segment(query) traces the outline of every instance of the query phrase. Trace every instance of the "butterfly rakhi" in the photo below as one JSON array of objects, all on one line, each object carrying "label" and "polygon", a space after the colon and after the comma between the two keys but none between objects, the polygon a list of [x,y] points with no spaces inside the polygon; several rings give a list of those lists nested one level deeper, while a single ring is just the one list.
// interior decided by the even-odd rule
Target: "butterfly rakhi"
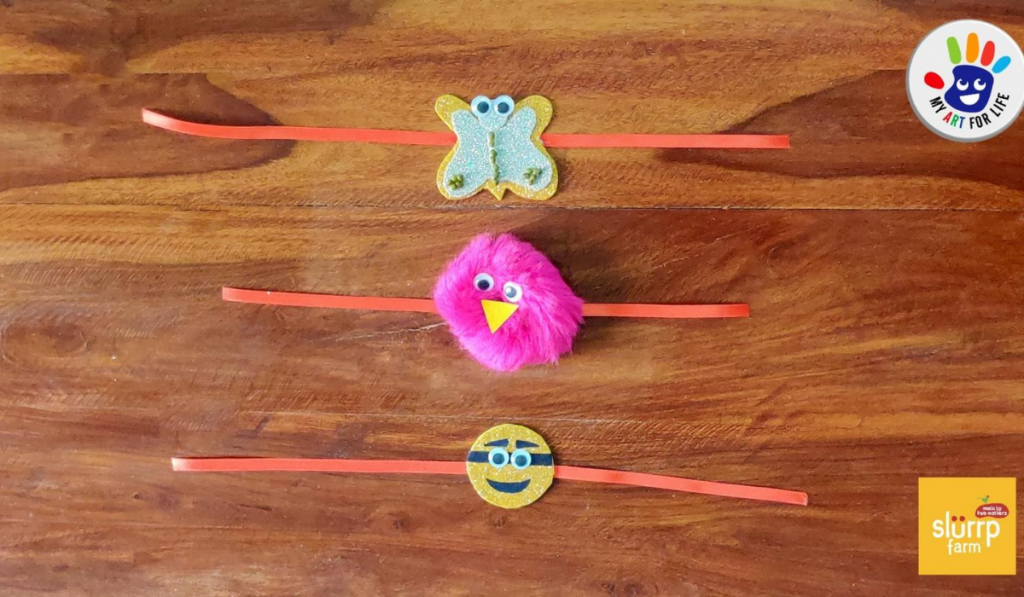
[{"label": "butterfly rakhi", "polygon": [[147,109],[142,109],[142,120],[156,127],[183,134],[224,139],[325,141],[409,145],[452,146],[437,172],[436,185],[442,196],[452,200],[464,199],[485,190],[500,200],[507,190],[526,199],[545,200],[556,194],[559,180],[556,163],[548,152],[548,148],[632,148],[753,150],[758,149],[789,149],[789,135],[729,134],[650,134],[622,133],[606,134],[544,133],[553,116],[552,102],[537,94],[515,102],[508,94],[492,98],[480,95],[468,103],[453,95],[443,95],[435,102],[435,110],[450,132],[416,131],[380,129],[300,127],[290,126],[232,126],[203,124],[181,120]]},{"label": "butterfly rakhi", "polygon": [[551,102],[541,96],[531,96],[515,104],[510,96],[503,95],[491,100],[483,96],[475,97],[470,106],[452,94],[438,98],[435,110],[448,127],[456,133],[458,141],[438,169],[437,184],[441,194],[450,199],[462,199],[485,189],[500,200],[507,189],[524,198],[543,200],[552,196],[557,189],[558,175],[554,161],[545,149],[541,136],[552,116]]}]

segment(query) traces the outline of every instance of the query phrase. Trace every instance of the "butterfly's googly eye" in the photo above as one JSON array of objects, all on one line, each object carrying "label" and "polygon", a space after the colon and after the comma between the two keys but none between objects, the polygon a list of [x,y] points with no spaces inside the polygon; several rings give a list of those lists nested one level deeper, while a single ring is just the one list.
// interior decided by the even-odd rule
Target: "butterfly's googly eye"
[{"label": "butterfly's googly eye", "polygon": [[507,300],[513,303],[517,303],[521,300],[523,293],[521,286],[514,282],[508,281],[503,287],[503,294]]},{"label": "butterfly's googly eye", "polygon": [[471,103],[471,107],[474,112],[479,115],[487,114],[491,108],[491,101],[485,96],[480,95],[473,99]]},{"label": "butterfly's googly eye", "polygon": [[500,114],[505,115],[510,114],[514,107],[514,102],[510,96],[502,95],[494,100],[495,110]]},{"label": "butterfly's googly eye", "polygon": [[532,459],[531,454],[524,449],[516,449],[511,456],[511,462],[514,467],[519,470],[523,470],[530,466]]},{"label": "butterfly's googly eye", "polygon": [[985,89],[987,87],[987,83],[983,82],[982,79],[976,79],[974,82],[974,87],[977,91],[981,91]]},{"label": "butterfly's googly eye", "polygon": [[473,284],[476,289],[482,291],[490,291],[494,286],[494,280],[488,273],[480,273],[475,276]]},{"label": "butterfly's googly eye", "polygon": [[500,469],[509,463],[509,453],[503,448],[493,448],[488,455],[488,460],[491,465],[498,469]]},{"label": "butterfly's googly eye", "polygon": [[969,84],[966,80],[958,79],[955,84],[958,90],[964,91],[968,89]]}]

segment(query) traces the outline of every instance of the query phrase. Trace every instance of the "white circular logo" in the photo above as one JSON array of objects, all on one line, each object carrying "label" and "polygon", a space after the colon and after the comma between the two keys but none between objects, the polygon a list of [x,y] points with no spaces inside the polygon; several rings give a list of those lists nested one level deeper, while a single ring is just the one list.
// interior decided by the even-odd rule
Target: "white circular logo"
[{"label": "white circular logo", "polygon": [[1016,42],[1000,28],[982,21],[962,20],[945,24],[928,34],[920,43],[911,57],[907,70],[907,92],[912,107],[919,120],[940,136],[959,142],[978,142],[998,135],[1011,125],[1024,107],[1024,56]]}]

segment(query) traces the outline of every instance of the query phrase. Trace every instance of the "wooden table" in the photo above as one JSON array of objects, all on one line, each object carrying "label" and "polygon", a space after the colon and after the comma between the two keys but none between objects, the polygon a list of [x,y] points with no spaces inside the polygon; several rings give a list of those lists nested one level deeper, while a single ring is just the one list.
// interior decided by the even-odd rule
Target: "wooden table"
[{"label": "wooden table", "polygon": [[[916,120],[904,94],[904,68],[915,44],[935,26],[961,17],[986,18],[1024,42],[1024,5],[1012,0],[966,6],[957,0],[652,2],[286,1],[271,2],[2,0],[0,10],[0,589],[3,595],[840,595],[1020,595],[1020,577],[918,577],[916,481],[920,476],[1021,476],[1024,447],[1024,156],[1024,123],[989,141],[968,146],[939,139]],[[428,296],[440,268],[469,238],[483,231],[513,231],[553,257],[577,292],[591,302],[750,302],[749,321],[590,321],[562,364],[496,376],[464,356],[436,316],[355,313],[222,304],[221,285],[388,296]],[[170,134],[139,123],[142,106],[205,122],[445,130],[431,108],[440,94],[546,94],[556,105],[550,132],[734,132],[791,134],[792,151],[553,150],[564,181],[556,197],[542,203],[485,195],[450,203],[433,186],[445,148],[209,140]],[[508,512],[483,503],[464,479],[292,474],[185,475],[170,472],[173,455],[460,459],[480,431],[505,420],[527,424],[547,436],[560,462],[799,489],[812,496],[807,508],[563,481],[530,508]]]}]

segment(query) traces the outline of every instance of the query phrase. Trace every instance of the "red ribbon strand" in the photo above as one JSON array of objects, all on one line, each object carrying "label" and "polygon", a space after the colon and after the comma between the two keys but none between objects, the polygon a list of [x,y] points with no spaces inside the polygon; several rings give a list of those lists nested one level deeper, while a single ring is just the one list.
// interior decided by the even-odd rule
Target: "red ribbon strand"
[{"label": "red ribbon strand", "polygon": [[[437,146],[453,146],[457,139],[453,131],[437,132],[376,129],[283,126],[232,126],[203,124],[176,119],[144,108],[141,113],[143,122],[164,130],[201,137],[242,140],[289,140]],[[789,149],[789,135],[707,134],[598,134],[546,133],[540,137],[546,147],[559,148],[644,148],[685,149]]]}]

